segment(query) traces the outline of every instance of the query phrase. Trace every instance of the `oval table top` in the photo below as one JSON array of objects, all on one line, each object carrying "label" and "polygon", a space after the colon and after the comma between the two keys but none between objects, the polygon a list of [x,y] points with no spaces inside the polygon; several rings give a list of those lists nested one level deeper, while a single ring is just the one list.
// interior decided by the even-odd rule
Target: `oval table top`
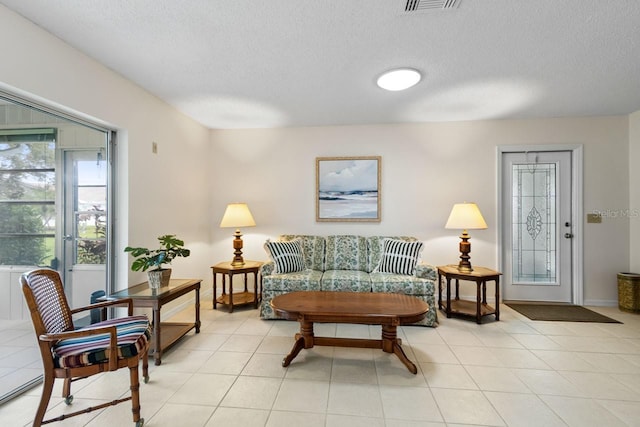
[{"label": "oval table top", "polygon": [[396,319],[401,323],[412,323],[424,318],[429,309],[428,304],[422,300],[415,297],[401,294],[385,293],[318,291],[299,291],[277,296],[271,302],[272,307],[278,315],[291,320],[297,319],[302,315],[306,317],[312,317],[317,321],[333,322],[378,324],[387,322],[378,320],[386,318]]}]

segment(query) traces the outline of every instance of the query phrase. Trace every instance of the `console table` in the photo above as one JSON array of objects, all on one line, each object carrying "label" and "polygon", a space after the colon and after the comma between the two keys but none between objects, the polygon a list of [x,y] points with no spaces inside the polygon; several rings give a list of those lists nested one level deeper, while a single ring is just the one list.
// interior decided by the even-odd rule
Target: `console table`
[{"label": "console table", "polygon": [[[254,308],[258,308],[258,303],[261,296],[260,282],[258,280],[258,276],[259,270],[263,263],[258,261],[247,261],[241,266],[235,266],[230,262],[222,262],[212,266],[211,267],[213,275],[213,308],[216,309],[218,303],[228,305],[230,314],[235,306],[249,304],[253,303]],[[233,275],[240,274],[244,276],[244,292],[233,293]],[[217,288],[217,275],[222,274],[222,294],[216,298]],[[249,291],[247,277],[251,272],[254,276],[254,288],[253,292]],[[229,280],[229,292],[226,291],[226,279],[227,275]]]},{"label": "console table", "polygon": [[[134,307],[143,308],[153,308],[153,328],[152,343],[155,365],[160,365],[162,353],[192,329],[195,329],[195,333],[199,333],[201,324],[200,317],[200,295],[201,279],[171,279],[169,286],[151,289],[146,281],[142,283],[114,293],[107,298],[111,299],[132,298]],[[195,319],[194,323],[161,322],[160,312],[163,305],[195,290]]]},{"label": "console table", "polygon": [[[501,273],[484,267],[473,267],[473,271],[469,272],[460,272],[457,265],[438,266],[438,304],[439,308],[444,310],[448,319],[454,315],[472,316],[475,317],[476,323],[480,324],[483,316],[494,314],[497,322],[500,314],[499,307],[500,290],[499,279]],[[475,301],[463,300],[459,299],[459,280],[475,282],[477,289]],[[488,305],[486,298],[486,285],[487,281],[493,281],[495,284],[495,307]],[[442,275],[446,280],[446,305],[443,305],[442,296]],[[451,299],[451,280],[455,279],[455,298]]]}]

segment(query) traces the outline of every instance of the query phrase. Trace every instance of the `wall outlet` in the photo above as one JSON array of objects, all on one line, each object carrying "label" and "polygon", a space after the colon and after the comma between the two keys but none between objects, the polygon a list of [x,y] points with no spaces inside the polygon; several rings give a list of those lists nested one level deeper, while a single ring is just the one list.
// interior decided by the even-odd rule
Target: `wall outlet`
[{"label": "wall outlet", "polygon": [[152,142],[152,152],[153,154],[157,154],[158,150],[158,146],[157,142],[153,141],[155,142]]},{"label": "wall outlet", "polygon": [[601,223],[602,221],[602,215],[598,213],[589,213],[591,214],[587,214],[587,223]]}]

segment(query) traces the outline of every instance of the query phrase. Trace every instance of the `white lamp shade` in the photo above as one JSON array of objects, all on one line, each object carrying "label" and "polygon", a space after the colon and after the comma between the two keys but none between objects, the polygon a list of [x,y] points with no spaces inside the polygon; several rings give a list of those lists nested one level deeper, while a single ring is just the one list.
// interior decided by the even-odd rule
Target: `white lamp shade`
[{"label": "white lamp shade", "polygon": [[226,228],[235,228],[256,226],[254,219],[246,203],[232,203],[227,206],[219,227]]},{"label": "white lamp shade", "polygon": [[447,222],[444,228],[451,229],[488,229],[487,225],[478,207],[475,203],[460,203],[454,205]]}]

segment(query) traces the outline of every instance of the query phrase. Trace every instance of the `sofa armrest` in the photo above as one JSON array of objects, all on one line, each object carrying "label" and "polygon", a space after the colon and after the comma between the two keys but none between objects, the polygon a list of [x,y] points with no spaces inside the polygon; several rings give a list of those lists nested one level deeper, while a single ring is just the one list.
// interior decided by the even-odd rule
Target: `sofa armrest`
[{"label": "sofa armrest", "polygon": [[432,280],[436,280],[437,276],[437,271],[435,267],[431,265],[421,263],[416,266],[416,277]]},{"label": "sofa armrest", "polygon": [[260,269],[260,273],[262,277],[268,276],[272,274],[274,270],[275,266],[274,262],[272,261],[268,261],[264,263],[263,263]]}]

